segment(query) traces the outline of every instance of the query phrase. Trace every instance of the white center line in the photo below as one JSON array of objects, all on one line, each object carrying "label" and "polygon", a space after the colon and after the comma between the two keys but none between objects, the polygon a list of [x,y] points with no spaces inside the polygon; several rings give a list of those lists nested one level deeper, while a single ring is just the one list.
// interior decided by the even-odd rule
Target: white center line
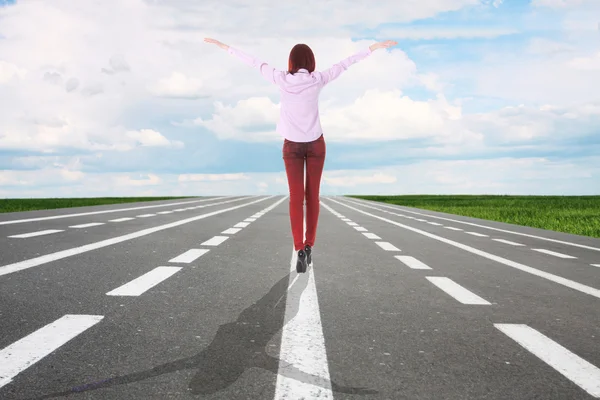
[{"label": "white center line", "polygon": [[366,232],[367,230],[366,228],[358,226],[354,227],[354,229],[360,232]]},{"label": "white center line", "polygon": [[518,243],[503,239],[499,239],[496,238],[492,239],[492,240],[507,244],[515,246],[525,246],[522,244]]},{"label": "white center line", "polygon": [[252,222],[256,221],[256,218],[248,218],[243,221],[247,222]]},{"label": "white center line", "polygon": [[476,305],[489,305],[492,304],[477,295],[466,289],[452,280],[446,277],[425,277],[436,286],[463,304]]},{"label": "white center line", "polygon": [[463,231],[461,230],[463,229],[454,227],[448,226],[446,226],[445,229],[447,229],[457,231]]},{"label": "white center line", "polygon": [[143,215],[139,215],[136,217],[141,218],[145,218],[154,216],[157,214],[141,214]]},{"label": "white center line", "polygon": [[135,219],[131,217],[124,217],[122,218],[110,220],[110,222],[122,222],[127,221]]},{"label": "white center line", "polygon": [[498,324],[497,322],[494,326],[551,367],[594,397],[600,397],[600,369],[570,351],[533,328],[523,324]]},{"label": "white center line", "polygon": [[240,222],[233,226],[236,228],[243,228],[248,226],[250,224],[246,222]]},{"label": "white center line", "polygon": [[219,245],[228,239],[228,236],[215,236],[201,244],[204,246],[217,246]]},{"label": "white center line", "polygon": [[399,249],[390,243],[388,242],[374,242],[378,245],[383,249],[387,251],[400,251],[400,249]]},{"label": "white center line", "polygon": [[592,266],[596,267],[600,267],[600,264],[589,264]]},{"label": "white center line", "polygon": [[14,377],[43,358],[50,354],[63,345],[75,337],[99,322],[104,317],[97,315],[71,315],[67,314],[51,323],[26,336],[18,341],[8,346],[0,351],[0,388],[11,382]]},{"label": "white center line", "polygon": [[569,259],[575,259],[576,257],[560,253],[544,249],[532,249],[532,250],[550,255],[552,255],[560,258]]},{"label": "white center line", "polygon": [[26,238],[44,235],[60,232],[63,232],[63,230],[44,230],[42,231],[32,232],[30,233],[20,234],[8,236],[10,238]]},{"label": "white center line", "polygon": [[416,218],[417,221],[423,222],[427,222],[428,221],[424,219],[420,219]]},{"label": "white center line", "polygon": [[182,209],[176,209],[173,211],[177,212],[181,212],[187,210],[184,208]]},{"label": "white center line", "polygon": [[[279,363],[274,400],[305,399],[333,399],[329,370],[315,282],[314,268],[310,267],[305,274],[295,274],[295,280],[290,273],[290,283],[288,290],[279,356]],[[294,251],[291,258],[291,270],[295,272],[296,254]]]},{"label": "white center line", "polygon": [[342,221],[347,222],[352,222],[352,220],[346,218],[342,218],[341,217]]},{"label": "white center line", "polygon": [[372,239],[379,240],[382,238],[377,235],[373,233],[363,233],[367,238]]},{"label": "white center line", "polygon": [[348,225],[353,226],[358,226],[358,224],[354,222],[347,222]]},{"label": "white center line", "polygon": [[105,294],[111,296],[138,296],[171,276],[180,270],[182,267],[176,267],[160,266],[133,280]]},{"label": "white center line", "polygon": [[394,257],[399,260],[412,269],[417,269],[430,270],[431,268],[422,262],[415,258],[411,256],[406,256],[398,255]]},{"label": "white center line", "polygon": [[490,237],[487,235],[476,232],[464,232],[466,233],[474,236],[485,237]]},{"label": "white center line", "polygon": [[[385,218],[348,205],[343,203],[329,198],[329,200],[340,205],[376,219],[384,221],[388,223],[433,239],[456,247],[466,251],[511,267],[551,281],[600,299],[600,290],[560,276],[556,275],[507,259],[449,239]],[[393,213],[370,206],[366,204],[361,204],[362,207],[372,208],[385,213]]]},{"label": "white center line", "polygon": [[242,230],[240,229],[242,228],[230,228],[226,230],[220,233],[224,234],[235,234]]},{"label": "white center line", "polygon": [[97,226],[104,225],[104,223],[98,222],[96,223],[90,223],[75,225],[69,226],[69,228],[85,228]]},{"label": "white center line", "polygon": [[430,221],[426,223],[437,226],[441,226],[442,224],[434,222],[433,222]]},{"label": "white center line", "polygon": [[156,213],[159,214],[164,214],[162,215],[166,214],[169,214],[174,212],[172,211],[163,211],[161,212]]},{"label": "white center line", "polygon": [[190,263],[196,260],[196,259],[209,252],[211,250],[205,249],[190,249],[184,253],[168,261],[171,263]]}]

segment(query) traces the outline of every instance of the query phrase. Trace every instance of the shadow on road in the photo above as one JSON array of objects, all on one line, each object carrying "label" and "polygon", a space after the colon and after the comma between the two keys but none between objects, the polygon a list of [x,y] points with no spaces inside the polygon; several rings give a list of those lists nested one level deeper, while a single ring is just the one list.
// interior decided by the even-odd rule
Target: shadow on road
[{"label": "shadow on road", "polygon": [[[151,369],[121,376],[117,376],[72,388],[61,392],[39,396],[32,399],[47,399],[141,381],[161,375],[183,370],[193,369],[198,370],[188,385],[192,394],[213,394],[230,386],[249,368],[257,367],[309,384],[327,388],[329,382],[333,391],[348,394],[377,394],[377,391],[356,387],[341,386],[332,381],[328,382],[321,377],[308,374],[282,361],[283,368],[279,369],[280,360],[266,353],[266,346],[275,334],[299,312],[301,294],[307,286],[311,268],[304,274],[294,274],[293,283],[289,283],[290,273],[277,282],[266,295],[242,312],[236,321],[221,325],[210,345],[196,355],[159,365]],[[286,313],[286,301],[288,309],[288,321],[284,321]]]}]

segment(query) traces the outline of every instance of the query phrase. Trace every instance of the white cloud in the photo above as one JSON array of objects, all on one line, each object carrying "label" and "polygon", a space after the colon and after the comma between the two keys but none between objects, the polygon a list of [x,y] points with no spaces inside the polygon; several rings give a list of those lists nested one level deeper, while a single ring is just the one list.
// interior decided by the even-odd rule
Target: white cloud
[{"label": "white cloud", "polygon": [[[379,30],[376,37],[381,40],[384,40],[391,37],[399,39],[409,39],[418,40],[422,39],[429,40],[435,39],[480,38],[496,38],[502,36],[518,33],[519,31],[513,28],[492,28],[488,27],[470,28],[459,28],[441,27],[437,28],[431,27],[409,27],[405,28],[386,28]],[[499,6],[499,2],[498,5],[494,4],[495,7]]]},{"label": "white cloud", "polygon": [[377,172],[375,173],[370,172],[344,171],[336,171],[332,172],[326,171],[322,179],[324,184],[331,186],[342,187],[356,187],[354,186],[368,187],[375,184],[388,184],[395,183],[397,180],[396,176]]},{"label": "white cloud", "polygon": [[160,79],[155,85],[150,85],[149,89],[152,94],[162,97],[187,98],[197,98],[202,96],[204,87],[203,83],[200,79],[188,77],[182,73],[178,72],[174,72],[167,78]]},{"label": "white cloud", "polygon": [[250,179],[247,174],[241,173],[235,174],[185,174],[179,175],[178,180],[180,182],[209,182],[232,181],[246,180]]},{"label": "white cloud", "polygon": [[591,71],[596,71],[600,70],[600,52],[596,53],[596,54],[589,57],[577,57],[568,62],[568,65],[573,68],[578,70]]},{"label": "white cloud", "polygon": [[0,85],[5,84],[14,79],[23,79],[25,76],[27,71],[11,63],[1,60],[0,61]]}]

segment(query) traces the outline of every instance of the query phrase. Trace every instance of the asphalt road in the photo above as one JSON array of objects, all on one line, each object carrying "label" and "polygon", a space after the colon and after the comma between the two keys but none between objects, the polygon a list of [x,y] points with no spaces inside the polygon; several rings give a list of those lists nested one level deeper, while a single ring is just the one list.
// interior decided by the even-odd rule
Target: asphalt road
[{"label": "asphalt road", "polygon": [[422,210],[338,197],[323,197],[313,264],[307,274],[296,274],[286,196],[241,196],[204,198],[6,214],[0,215],[0,399],[393,399],[549,399],[571,400],[600,398],[600,240]]}]

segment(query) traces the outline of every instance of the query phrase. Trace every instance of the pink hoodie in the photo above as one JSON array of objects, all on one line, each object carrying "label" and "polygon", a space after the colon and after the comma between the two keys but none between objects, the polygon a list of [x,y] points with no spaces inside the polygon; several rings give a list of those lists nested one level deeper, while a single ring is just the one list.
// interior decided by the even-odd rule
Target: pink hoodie
[{"label": "pink hoodie", "polygon": [[351,65],[369,56],[372,52],[369,47],[341,61],[323,72],[315,71],[310,73],[305,69],[301,69],[294,75],[275,69],[265,62],[259,60],[237,49],[229,47],[229,54],[234,55],[253,68],[257,68],[266,80],[277,85],[280,89],[281,99],[280,117],[276,130],[283,137],[294,142],[309,142],[318,139],[323,133],[320,121],[318,106],[318,100],[321,89],[327,84],[335,79]]}]

